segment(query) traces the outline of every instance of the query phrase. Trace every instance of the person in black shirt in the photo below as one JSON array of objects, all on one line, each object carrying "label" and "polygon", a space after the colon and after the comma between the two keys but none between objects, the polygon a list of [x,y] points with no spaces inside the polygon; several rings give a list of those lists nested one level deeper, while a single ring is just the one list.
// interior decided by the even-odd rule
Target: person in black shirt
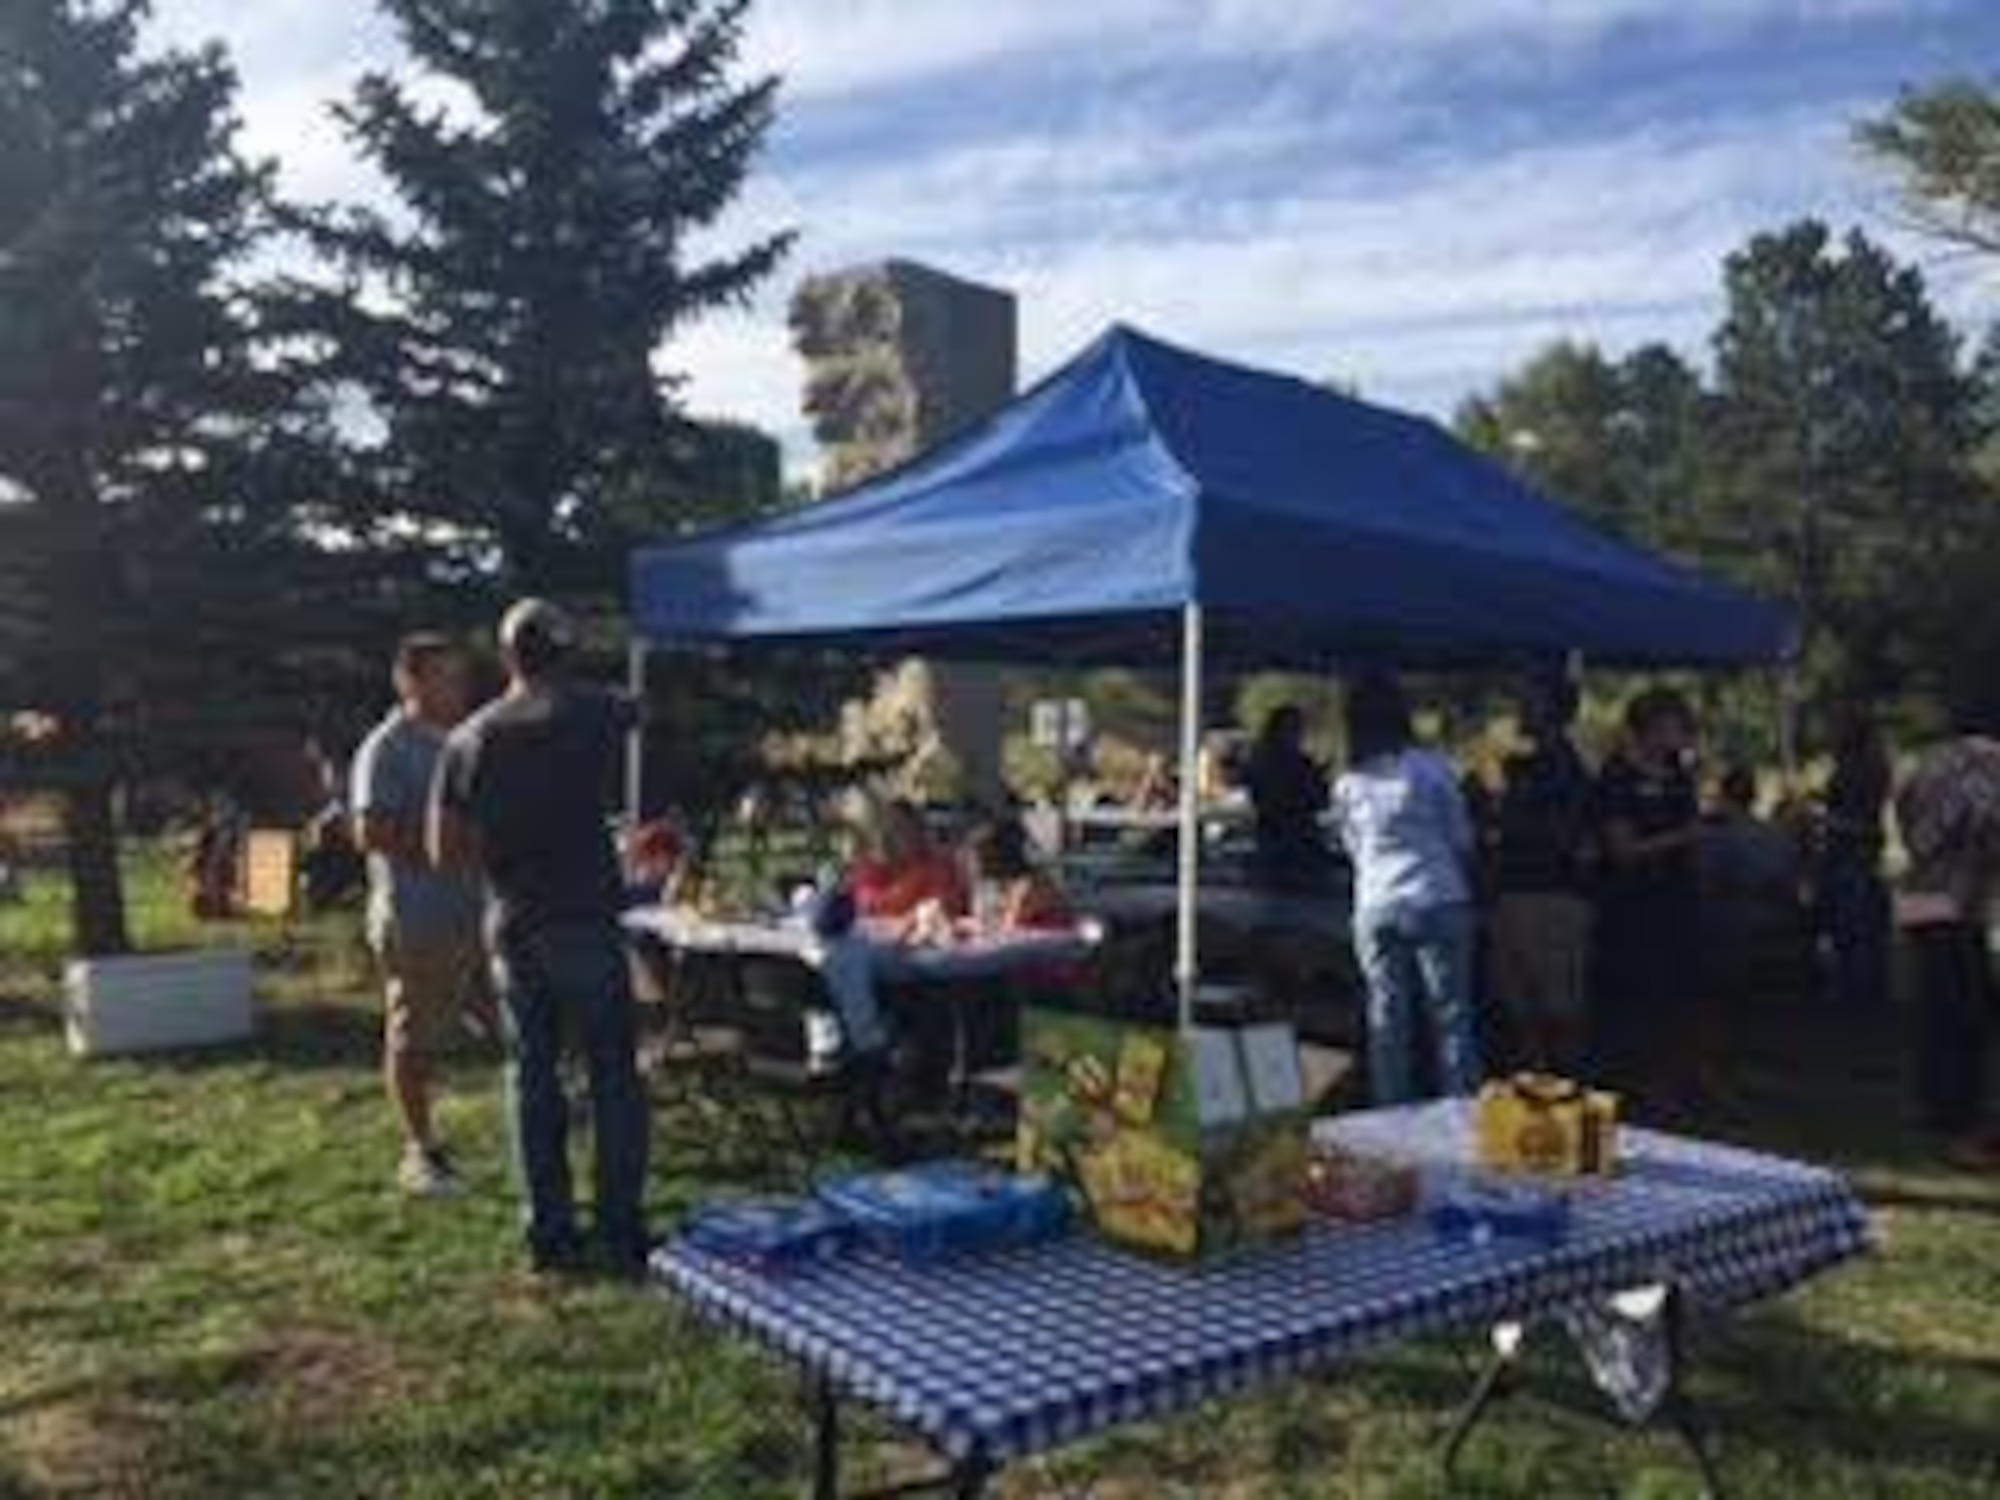
[{"label": "person in black shirt", "polygon": [[1257,863],[1261,880],[1277,889],[1309,888],[1325,875],[1331,863],[1328,844],[1319,821],[1329,804],[1328,772],[1303,749],[1305,717],[1297,705],[1287,704],[1270,711],[1242,773],[1254,810]]},{"label": "person in black shirt", "polygon": [[1564,679],[1539,684],[1524,697],[1520,712],[1530,749],[1507,760],[1496,816],[1497,836],[1492,862],[1495,895],[1490,954],[1495,996],[1511,1018],[1527,1061],[1536,1067],[1573,1073],[1581,1064],[1586,1019],[1591,916],[1585,885],[1594,855],[1591,773],[1569,736],[1577,704],[1575,688]]},{"label": "person in black shirt", "polygon": [[1599,1076],[1629,1093],[1640,1107],[1678,1108],[1690,1102],[1696,1086],[1695,1020],[1701,983],[1698,867],[1699,799],[1692,765],[1696,726],[1692,710],[1677,693],[1656,688],[1640,694],[1626,708],[1626,742],[1599,774],[1595,809],[1603,860],[1598,886],[1596,1032]]},{"label": "person in black shirt", "polygon": [[527,1192],[526,1231],[530,1255],[538,1269],[571,1269],[581,1258],[566,1146],[568,1107],[558,1072],[564,1034],[580,1036],[589,1075],[596,1155],[596,1228],[613,1270],[634,1275],[643,1269],[647,1240],[642,1201],[648,1146],[648,1115],[637,1072],[634,1000],[618,922],[623,886],[607,828],[623,737],[634,725],[637,711],[628,701],[567,680],[576,637],[567,617],[546,602],[527,599],[507,611],[499,633],[509,683],[505,693],[453,732],[442,754],[433,793],[431,838],[434,856],[442,865],[483,869],[488,891],[488,939],[500,990],[508,1054],[506,1091],[516,1166]]},{"label": "person in black shirt", "polygon": [[1879,731],[1867,709],[1856,706],[1844,711],[1836,736],[1834,768],[1824,793],[1817,904],[1828,942],[1828,982],[1837,1012],[1850,1020],[1876,1020],[1887,1014],[1890,988],[1891,901],[1881,870],[1885,839],[1885,813],[1892,789],[1892,768]]}]

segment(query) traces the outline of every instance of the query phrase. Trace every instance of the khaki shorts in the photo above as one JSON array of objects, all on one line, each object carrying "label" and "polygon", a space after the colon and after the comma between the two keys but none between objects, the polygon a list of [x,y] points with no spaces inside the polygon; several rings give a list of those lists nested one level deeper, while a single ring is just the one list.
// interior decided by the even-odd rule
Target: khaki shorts
[{"label": "khaki shorts", "polygon": [[472,1019],[490,1025],[494,1004],[490,964],[483,942],[475,930],[463,934],[408,937],[392,932],[379,939],[376,950],[386,984],[385,1043],[391,1053],[431,1056],[443,1053],[466,1038]]},{"label": "khaki shorts", "polygon": [[1494,907],[1490,937],[1491,976],[1495,998],[1517,1018],[1580,1022],[1586,1011],[1591,919],[1591,905],[1581,897],[1557,893],[1507,893],[1499,896]]}]

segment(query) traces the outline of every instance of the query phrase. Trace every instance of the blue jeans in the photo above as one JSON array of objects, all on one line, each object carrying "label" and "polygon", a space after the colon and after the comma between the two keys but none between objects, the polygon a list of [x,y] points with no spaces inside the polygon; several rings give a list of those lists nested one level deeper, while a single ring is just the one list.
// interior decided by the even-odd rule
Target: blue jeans
[{"label": "blue jeans", "polygon": [[648,1151],[649,1117],[637,1070],[635,1005],[621,935],[609,922],[580,922],[500,935],[494,949],[506,1044],[506,1098],[509,1130],[516,1171],[526,1191],[526,1232],[531,1252],[561,1256],[578,1241],[567,1145],[569,1108],[558,1069],[566,1036],[580,1042],[588,1073],[595,1144],[596,1231],[615,1258],[642,1256],[647,1242],[642,1203]]},{"label": "blue jeans", "polygon": [[1367,989],[1368,1059],[1373,1097],[1378,1104],[1400,1103],[1415,1098],[1414,1038],[1421,1008],[1435,1045],[1437,1086],[1445,1095],[1470,1095],[1483,1078],[1473,1013],[1474,915],[1470,905],[1457,904],[1395,914],[1356,913],[1354,939],[1357,958]]}]

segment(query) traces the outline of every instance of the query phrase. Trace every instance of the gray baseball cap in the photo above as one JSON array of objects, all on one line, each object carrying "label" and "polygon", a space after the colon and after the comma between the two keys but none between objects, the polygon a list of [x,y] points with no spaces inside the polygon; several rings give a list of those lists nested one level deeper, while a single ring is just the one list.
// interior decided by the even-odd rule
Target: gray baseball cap
[{"label": "gray baseball cap", "polygon": [[503,614],[498,633],[500,647],[519,656],[544,662],[556,660],[569,654],[577,645],[577,631],[569,615],[558,606],[546,600],[532,597],[517,601]]}]

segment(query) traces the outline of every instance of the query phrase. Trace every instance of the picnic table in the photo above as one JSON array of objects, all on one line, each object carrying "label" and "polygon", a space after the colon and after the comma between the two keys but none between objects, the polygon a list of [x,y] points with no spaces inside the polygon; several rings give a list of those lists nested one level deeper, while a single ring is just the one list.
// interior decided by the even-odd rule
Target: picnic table
[{"label": "picnic table", "polygon": [[[952,983],[994,978],[1077,963],[1088,959],[1096,944],[1087,929],[980,933],[962,936],[950,943],[908,943],[873,933],[865,921],[855,931],[866,944],[876,978],[889,983]],[[673,906],[633,908],[624,918],[628,931],[651,937],[675,952],[724,958],[747,957],[790,959],[815,968],[823,962],[827,947],[803,921],[790,918],[716,918]]]},{"label": "picnic table", "polygon": [[[1666,1418],[1687,1438],[1712,1489],[1716,1479],[1684,1398],[1682,1320],[1776,1295],[1867,1248],[1866,1215],[1844,1180],[1832,1172],[1758,1153],[1641,1130],[1624,1131],[1618,1177],[1578,1186],[1569,1237],[1548,1249],[1504,1237],[1481,1244],[1443,1241],[1419,1218],[1372,1225],[1312,1224],[1300,1238],[1186,1266],[1132,1255],[1083,1233],[1040,1247],[917,1267],[871,1252],[791,1275],[766,1275],[672,1241],[653,1257],[653,1276],[705,1318],[746,1335],[798,1365],[808,1378],[816,1427],[815,1497],[839,1495],[842,1402],[861,1402],[923,1437],[949,1467],[931,1487],[977,1497],[1006,1463],[1130,1423],[1154,1420],[1418,1336],[1471,1328],[1493,1332],[1496,1358],[1452,1430],[1446,1464],[1497,1393],[1531,1326],[1556,1321],[1584,1340],[1593,1371],[1630,1422]],[[1392,1135],[1433,1127],[1460,1102],[1350,1116]],[[1663,1377],[1647,1387],[1648,1357]]]},{"label": "picnic table", "polygon": [[[1020,993],[1013,981],[1063,977],[1094,954],[1100,933],[1091,922],[1064,930],[960,932],[947,942],[906,943],[865,920],[843,939],[824,940],[798,918],[718,918],[675,907],[636,908],[624,916],[628,933],[660,945],[680,984],[703,972],[719,984],[726,1011],[740,1019],[747,1005],[745,967],[761,963],[793,966],[812,977],[827,1003],[795,1018],[804,1064],[812,1072],[859,1034],[878,1033],[884,1017],[892,1017],[909,1045],[913,1076],[941,1086],[961,1123],[976,1113],[978,1075],[1012,1063],[1012,1036]],[[839,1015],[835,1044],[818,1024]],[[856,980],[855,953],[867,978]]]}]

